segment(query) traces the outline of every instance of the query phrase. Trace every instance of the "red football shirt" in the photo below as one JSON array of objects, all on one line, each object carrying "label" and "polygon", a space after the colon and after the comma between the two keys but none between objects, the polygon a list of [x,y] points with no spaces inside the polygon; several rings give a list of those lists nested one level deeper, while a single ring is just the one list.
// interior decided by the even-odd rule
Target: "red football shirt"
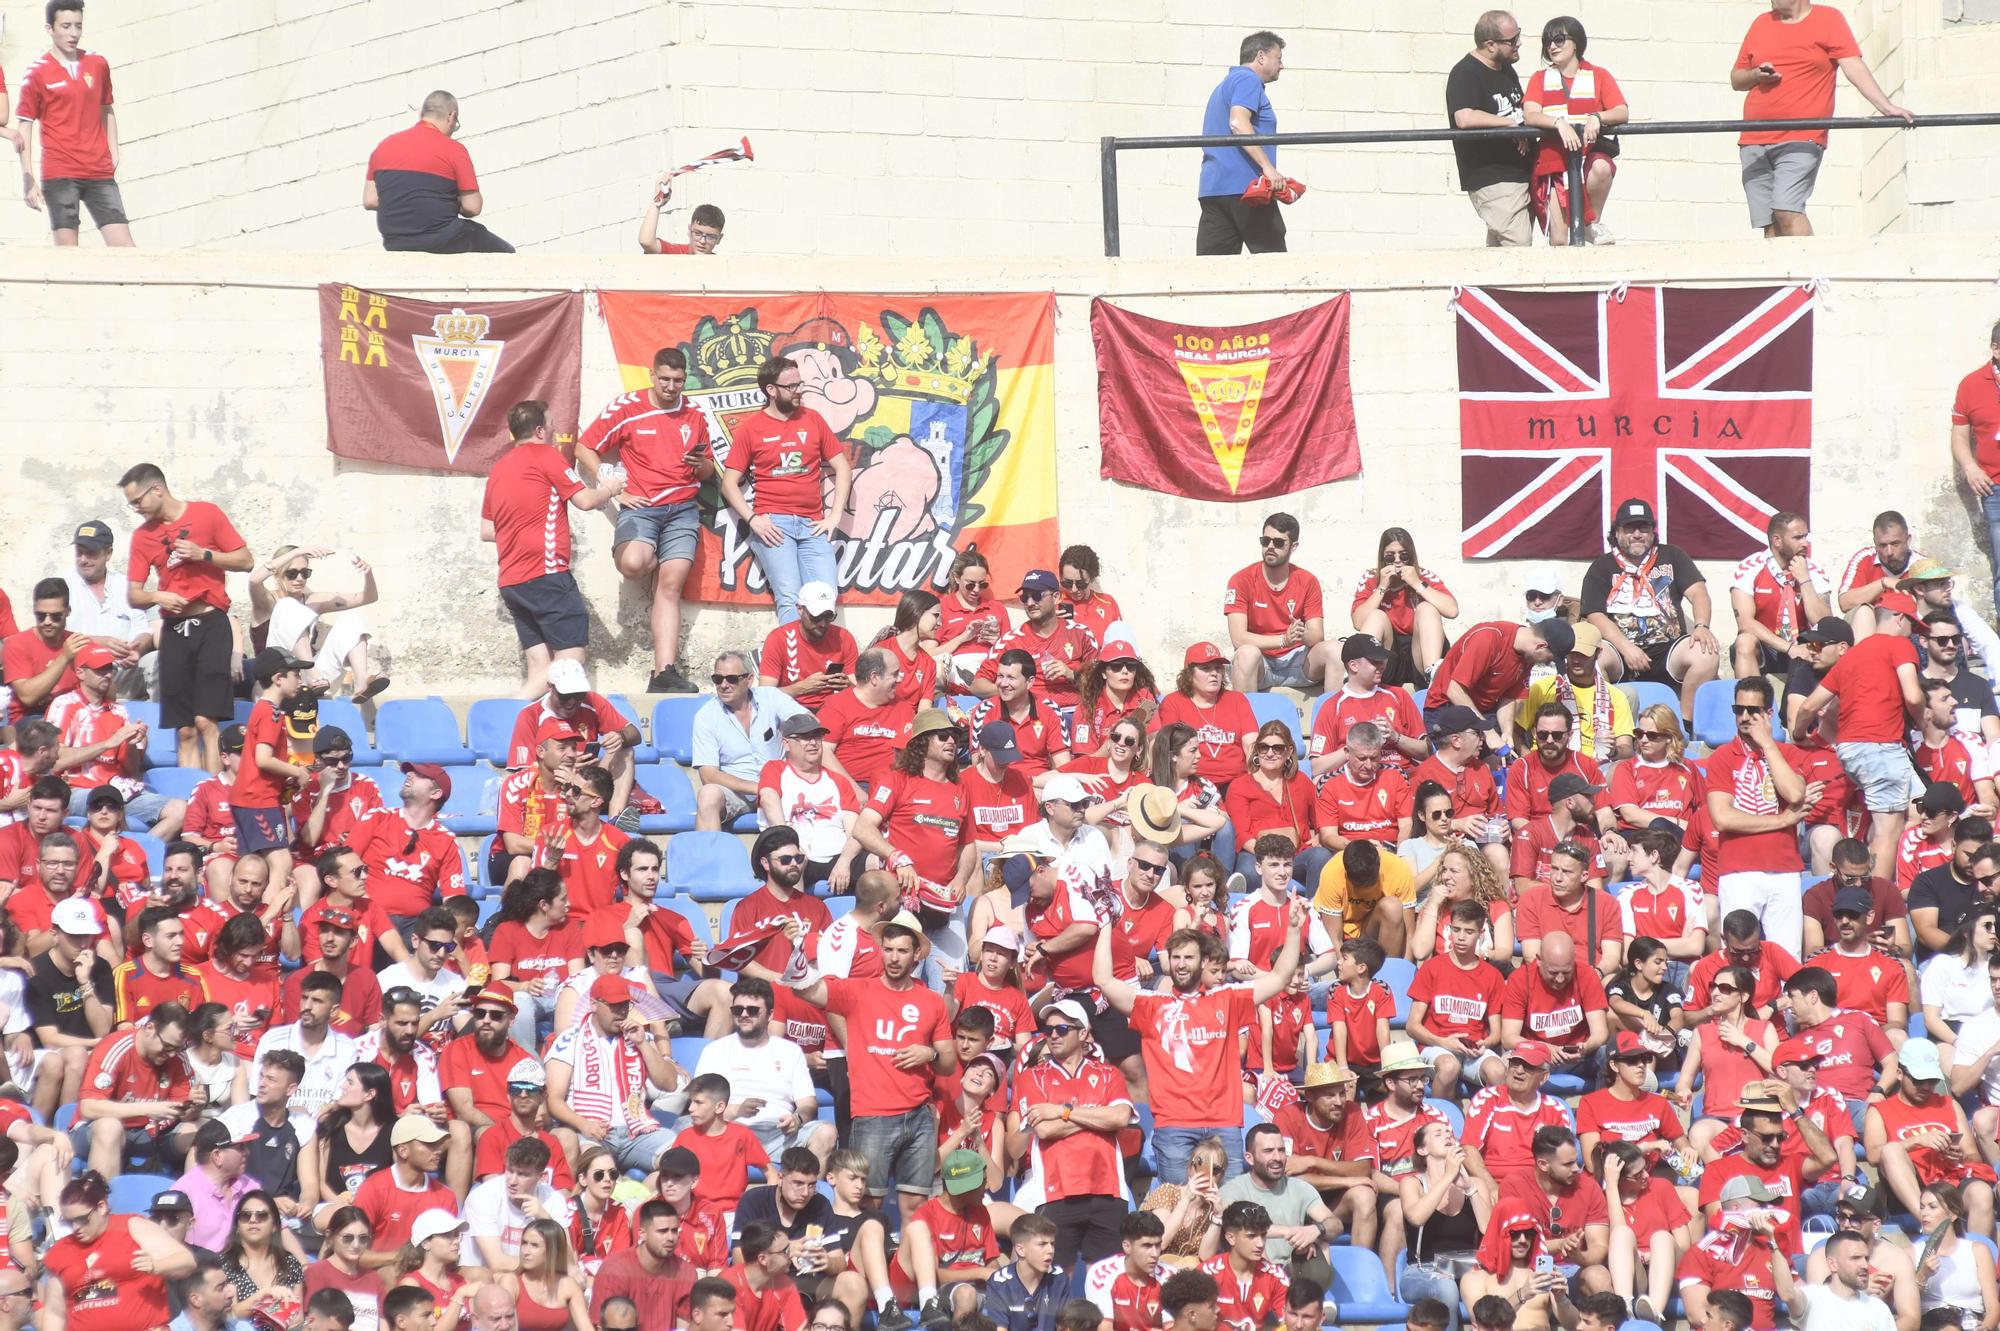
[{"label": "red football shirt", "polygon": [[683,399],[678,407],[670,411],[655,404],[651,389],[643,389],[616,397],[584,428],[577,445],[602,456],[615,453],[627,472],[624,498],[639,507],[658,507],[690,501],[700,485],[685,458],[691,449],[711,447],[706,414]]},{"label": "red football shirt", "polygon": [[856,1118],[898,1116],[931,1100],[931,1075],[923,1064],[912,1070],[899,1069],[892,1061],[898,1050],[914,1045],[932,1045],[950,1038],[950,1026],[941,996],[917,983],[895,990],[883,979],[855,980],[827,978],[827,1011],[847,1018],[847,1040],[853,1113]]},{"label": "red football shirt", "polygon": [[893,700],[876,707],[867,706],[851,688],[824,701],[816,715],[827,730],[825,740],[832,743],[838,762],[859,788],[870,789],[886,774],[897,753],[906,741],[915,710],[909,703]]},{"label": "red football shirt", "polygon": [[[1752,1331],[1770,1331],[1777,1326],[1776,1310],[1777,1296],[1772,1271],[1774,1253],[1771,1241],[1753,1242],[1744,1231],[1709,1231],[1682,1258],[1676,1272],[1676,1283],[1681,1289],[1698,1283],[1711,1290],[1728,1289],[1742,1293],[1752,1306]],[[1790,1246],[1776,1254],[1775,1260],[1788,1260],[1783,1253],[1798,1250],[1796,1237]]]},{"label": "red football shirt", "polygon": [[[563,718],[578,732],[580,752],[595,744],[604,733],[622,730],[630,723],[609,699],[593,691],[587,693],[567,717]],[[538,702],[524,705],[517,714],[509,740],[507,765],[511,770],[532,766],[537,746],[536,734],[543,721],[558,718],[547,694]]]},{"label": "red football shirt", "polygon": [[1198,742],[1197,775],[1222,787],[1245,773],[1247,761],[1242,741],[1260,728],[1253,709],[1240,692],[1225,689],[1213,705],[1205,707],[1179,690],[1166,695],[1156,716],[1156,730],[1176,721],[1194,728]]},{"label": "red football shirt", "polygon": [[186,501],[181,515],[172,521],[155,520],[144,523],[132,535],[128,561],[128,580],[143,586],[152,570],[158,570],[157,589],[185,597],[189,603],[184,616],[200,614],[204,607],[227,611],[231,603],[226,590],[225,572],[213,562],[201,560],[184,561],[172,550],[177,539],[187,539],[206,549],[228,553],[243,549],[245,543],[219,508],[204,501]]},{"label": "red football shirt", "polygon": [[[1344,688],[1327,696],[1315,715],[1309,745],[1310,756],[1317,757],[1343,746],[1352,727],[1362,721],[1368,721],[1387,731],[1406,736],[1422,736],[1425,732],[1421,717],[1410,694],[1400,687],[1381,687],[1364,694],[1355,694]],[[1394,745],[1385,745],[1381,753],[1384,764],[1406,774],[1412,766],[1410,758]]]},{"label": "red football shirt", "polygon": [[1903,743],[1908,729],[1898,672],[1904,664],[1915,670],[1919,664],[1915,645],[1908,638],[1876,632],[1849,647],[1820,683],[1839,699],[1839,739],[1844,743]]},{"label": "red football shirt", "polygon": [[468,1034],[452,1039],[443,1047],[438,1059],[438,1080],[443,1087],[466,1088],[471,1094],[474,1106],[497,1121],[505,1119],[511,1110],[506,1078],[516,1063],[531,1056],[511,1039],[506,1041],[498,1058],[489,1058],[480,1051],[473,1036]]},{"label": "red football shirt", "polygon": [[749,1168],[767,1169],[772,1162],[754,1134],[740,1123],[724,1122],[719,1133],[704,1132],[693,1128],[684,1129],[674,1140],[675,1146],[685,1146],[697,1156],[702,1166],[694,1187],[694,1195],[698,1201],[718,1204],[728,1211],[735,1208],[747,1186]]},{"label": "red football shirt", "polygon": [[271,745],[273,759],[283,762],[289,760],[290,748],[288,732],[274,705],[261,697],[254,705],[245,727],[244,748],[231,796],[232,807],[240,809],[274,809],[285,804],[285,792],[280,789],[279,780],[264,771],[254,759],[260,745]]},{"label": "red football shirt", "polygon": [[1267,1259],[1244,1274],[1234,1271],[1229,1252],[1221,1252],[1201,1263],[1200,1269],[1214,1277],[1218,1287],[1216,1331],[1256,1331],[1274,1321],[1281,1321],[1289,1289],[1289,1278],[1283,1268]]},{"label": "red football shirt", "polygon": [[[1373,1066],[1381,1062],[1379,1022],[1382,1018],[1395,1019],[1396,1002],[1386,986],[1378,981],[1370,981],[1363,995],[1357,998],[1345,984],[1335,984],[1326,999],[1326,1011],[1329,1027],[1345,1029],[1346,1035],[1346,1061],[1348,1065]],[[1326,1059],[1333,1061],[1333,1043],[1329,1034]],[[1484,1038],[1483,1021],[1477,1038]]]},{"label": "red football shirt", "polygon": [[[572,826],[556,867],[569,893],[569,924],[580,927],[594,912],[614,904],[620,885],[616,870],[619,852],[632,837],[612,824],[600,821],[596,835],[586,842]],[[547,843],[546,835],[537,842],[538,854]],[[579,939],[575,955],[581,955],[582,947]]]},{"label": "red football shirt", "polygon": [[726,469],[746,476],[754,487],[751,510],[758,515],[786,515],[820,519],[825,511],[823,484],[827,461],[844,454],[844,447],[819,414],[809,408],[802,408],[783,420],[761,410],[737,419],[732,425]]},{"label": "red football shirt", "polygon": [[106,180],[115,174],[103,111],[115,104],[109,63],[101,55],[81,50],[73,69],[51,51],[40,56],[24,74],[17,110],[20,119],[37,121],[41,132],[41,180]]},{"label": "red football shirt", "polygon": [[314,858],[336,845],[350,844],[359,820],[383,804],[379,789],[370,778],[354,776],[344,790],[337,790],[330,795],[321,834],[316,842],[309,846],[304,841],[317,793],[317,781],[307,780],[292,803],[292,817],[298,841],[297,848],[303,857]]},{"label": "red football shirt", "polygon": [[[1739,737],[1715,749],[1706,763],[1707,793],[1730,792],[1738,811],[1764,816],[1783,811],[1763,753],[1748,748]],[[1798,873],[1803,870],[1795,827],[1755,833],[1720,833],[1717,872],[1722,875],[1738,872]],[[1779,752],[1795,774],[1803,771],[1804,755],[1793,746],[1780,744]],[[1845,706],[1842,710],[1843,739],[1845,735]],[[1704,865],[1704,884],[1710,882]]]},{"label": "red football shirt", "polygon": [[494,932],[489,950],[489,963],[495,965],[505,963],[511,968],[507,977],[509,984],[524,984],[537,979],[551,979],[559,983],[569,975],[569,960],[581,956],[583,949],[579,933],[573,922],[552,930],[542,939],[536,939],[524,924],[515,920],[501,922]]},{"label": "red football shirt", "polygon": [[[1626,938],[1620,902],[1604,890],[1587,885],[1572,907],[1565,907],[1556,900],[1552,888],[1546,883],[1523,891],[1515,907],[1516,937],[1521,941],[1541,941],[1556,933],[1567,934],[1587,956],[1582,959],[1591,964],[1601,954],[1603,941]],[[1591,904],[1595,903],[1595,934],[1590,934]]]},{"label": "red football shirt", "polygon": [[[1415,609],[1419,602],[1414,590],[1400,583],[1384,595],[1378,606],[1389,621],[1392,630],[1396,635],[1407,637],[1413,633]],[[1374,595],[1379,582],[1379,570],[1370,570],[1360,579],[1351,601],[1351,611],[1358,608]],[[1448,586],[1427,570],[1418,569],[1418,578],[1428,588],[1450,595]]]},{"label": "red football shirt", "polygon": [[1410,1000],[1428,1005],[1423,1024],[1433,1035],[1483,1041],[1488,1033],[1488,1018],[1498,1012],[1505,983],[1498,970],[1482,958],[1469,970],[1460,967],[1449,955],[1432,955],[1420,965],[1410,987]]},{"label": "red football shirt", "polygon": [[1676,1141],[1684,1135],[1685,1129],[1671,1102],[1664,1095],[1642,1092],[1636,1100],[1620,1100],[1608,1089],[1589,1092],[1579,1100],[1576,1111],[1577,1134],[1596,1133],[1603,1142],[1640,1142],[1649,1140]]},{"label": "red football shirt", "polygon": [[919,876],[935,883],[948,884],[956,877],[961,849],[971,841],[972,829],[965,792],[959,785],[891,770],[883,774],[867,804],[880,815],[883,834],[892,848],[910,857]]},{"label": "red football shirt", "polygon": [[486,483],[480,517],[493,525],[498,553],[498,586],[505,588],[570,569],[571,563],[571,532],[565,504],[585,488],[578,474],[551,445],[516,444],[493,465]]},{"label": "red football shirt", "polygon": [[1546,1094],[1539,1095],[1534,1103],[1525,1109],[1515,1103],[1504,1086],[1487,1087],[1476,1095],[1466,1111],[1463,1141],[1478,1150],[1488,1169],[1504,1186],[1508,1175],[1533,1175],[1532,1141],[1537,1130],[1546,1125],[1573,1129],[1569,1111],[1561,1100]]},{"label": "red football shirt", "polygon": [[[1604,787],[1606,783],[1601,768],[1594,760],[1574,750],[1565,750],[1562,764],[1551,772],[1536,751],[1527,752],[1508,767],[1504,808],[1510,819],[1530,819],[1547,816],[1552,811],[1548,790],[1557,777],[1564,774],[1580,774],[1591,786]],[[1605,808],[1607,791],[1595,797],[1594,807]]]},{"label": "red football shirt", "polygon": [[1585,1013],[1605,1011],[1609,1004],[1595,969],[1579,964],[1569,985],[1560,990],[1549,987],[1538,965],[1525,964],[1517,968],[1504,985],[1499,1012],[1502,1018],[1522,1020],[1524,1035],[1556,1046],[1582,1041],[1588,1033]]},{"label": "red football shirt", "polygon": [[[1079,1131],[1070,1136],[1045,1143],[1031,1134],[1031,1156],[1043,1183],[1046,1200],[1053,1202],[1073,1197],[1125,1196],[1123,1159],[1114,1133]],[[1102,1062],[1085,1056],[1072,1076],[1053,1059],[1016,1072],[1010,1108],[1017,1114],[1036,1104],[1102,1107],[1131,1104],[1121,1073]]]},{"label": "red football shirt", "polygon": [[1255,1007],[1249,985],[1227,984],[1195,994],[1140,992],[1128,1022],[1140,1037],[1157,1127],[1211,1127],[1225,1118],[1233,1124],[1240,1121],[1234,1110],[1241,1102],[1241,1041],[1254,1023]]},{"label": "red football shirt", "polygon": [[1412,795],[1400,812],[1406,815],[1413,813],[1414,791],[1426,781],[1436,781],[1452,798],[1452,817],[1497,816],[1501,813],[1501,800],[1491,771],[1484,763],[1475,761],[1462,769],[1454,770],[1435,752],[1418,766],[1408,779]]},{"label": "red football shirt", "polygon": [[1881,1061],[1893,1047],[1877,1021],[1867,1014],[1842,1010],[1835,1013],[1813,1027],[1800,1031],[1796,1037],[1815,1049],[1820,1057],[1819,1086],[1834,1090],[1851,1099],[1866,1097],[1876,1084]]},{"label": "red football shirt", "polygon": [[1909,1003],[1911,997],[1906,974],[1901,964],[1870,946],[1857,956],[1848,955],[1836,944],[1806,959],[1806,964],[1824,968],[1834,975],[1837,984],[1836,1007],[1865,1013],[1879,1023],[1887,1023],[1887,1005],[1891,1003]]},{"label": "red football shirt", "polygon": [[[1245,614],[1247,632],[1260,635],[1284,635],[1294,621],[1323,618],[1322,590],[1317,577],[1301,568],[1289,566],[1285,583],[1275,588],[1270,585],[1260,561],[1240,570],[1228,580],[1223,600],[1224,615]],[[1297,648],[1281,646],[1262,649],[1267,657],[1278,658]]]},{"label": "red football shirt", "polygon": [[1478,624],[1459,637],[1436,668],[1427,692],[1427,706],[1443,706],[1448,698],[1447,686],[1455,682],[1466,692],[1477,712],[1488,713],[1523,692],[1529,677],[1529,665],[1513,648],[1522,625],[1508,621],[1492,621]]},{"label": "red football shirt", "polygon": [[411,827],[401,808],[382,808],[369,813],[357,825],[351,847],[368,866],[372,900],[388,915],[416,915],[444,897],[465,896],[463,856],[454,837],[435,820],[421,829]]},{"label": "red football shirt", "polygon": [[1373,840],[1393,850],[1397,840],[1398,823],[1401,812],[1412,800],[1409,784],[1401,774],[1383,767],[1373,782],[1358,786],[1345,771],[1334,773],[1320,789],[1315,802],[1315,819],[1320,827],[1331,827],[1342,840]]},{"label": "red football shirt", "polygon": [[1000,782],[991,782],[972,766],[961,769],[959,783],[966,796],[975,837],[984,841],[999,841],[1037,820],[1039,815],[1034,789],[1028,776],[1018,770],[1018,763],[1002,768]]},{"label": "red football shirt", "polygon": [[1726,1157],[1710,1163],[1705,1170],[1698,1191],[1698,1205],[1704,1208],[1719,1201],[1723,1185],[1731,1178],[1746,1175],[1761,1179],[1780,1199],[1771,1205],[1786,1212],[1789,1220],[1778,1231],[1778,1243],[1784,1252],[1798,1251],[1801,1242],[1799,1197],[1803,1190],[1802,1157],[1788,1159],[1781,1153],[1777,1164],[1768,1168],[1756,1166],[1742,1155]]},{"label": "red football shirt", "polygon": [[[759,674],[781,689],[816,674],[853,670],[860,649],[851,633],[840,625],[831,625],[817,643],[807,635],[802,620],[778,626],[768,634],[759,653]],[[836,695],[832,690],[798,695],[797,700],[816,713]]]},{"label": "red football shirt", "polygon": [[[783,901],[768,884],[738,900],[725,925],[732,934],[746,933],[798,919],[804,924],[809,942],[831,926],[832,920],[824,901],[811,895],[796,894]],[[761,946],[753,960],[772,970],[783,970],[789,959],[792,945],[781,931]],[[665,909],[656,906],[655,915]]]},{"label": "red football shirt", "polygon": [[[50,648],[33,628],[12,634],[0,644],[0,679],[10,686],[38,674],[60,655],[60,641],[56,648]],[[43,711],[53,710],[53,702],[77,690],[78,684],[73,663],[65,666],[59,675]],[[8,721],[16,725],[30,713],[14,696],[9,696]]]},{"label": "red football shirt", "polygon": [[1961,379],[1956,393],[1951,418],[1952,426],[1969,427],[1976,460],[1989,477],[2000,482],[2000,371],[1989,361]]},{"label": "red football shirt", "polygon": [[967,970],[960,973],[953,987],[953,1000],[961,1012],[968,1006],[982,1007],[993,1014],[995,1023],[994,1046],[1012,1047],[1017,1033],[1032,1031],[1036,1023],[1035,1015],[1022,988],[1017,984],[997,989],[988,985],[977,970]]},{"label": "red football shirt", "polygon": [[[1636,758],[1614,766],[1603,799],[1605,805],[1617,809],[1630,805],[1636,806],[1648,817],[1666,817],[1685,824],[1693,807],[1701,798],[1702,787],[1700,777],[1694,768],[1683,762],[1648,764]],[[1644,825],[1636,824],[1620,818],[1627,826]]]},{"label": "red football shirt", "polygon": [[[1100,918],[1081,888],[1081,874],[1059,862],[1057,887],[1047,902],[1037,902],[1031,897],[1023,908],[1024,919],[1033,940],[1047,944],[1075,924],[1090,924],[1102,928]],[[1091,987],[1094,941],[1094,932],[1092,940],[1068,952],[1044,958],[1049,978],[1068,989],[1087,989]]]},{"label": "red football shirt", "polygon": [[978,702],[969,715],[966,730],[973,736],[991,722],[1003,722],[1013,728],[1016,748],[1020,755],[1007,769],[1032,783],[1035,778],[1052,770],[1053,758],[1069,746],[1060,717],[1051,705],[1035,696],[1031,690],[1026,714],[1018,718],[1007,714],[997,696]]}]

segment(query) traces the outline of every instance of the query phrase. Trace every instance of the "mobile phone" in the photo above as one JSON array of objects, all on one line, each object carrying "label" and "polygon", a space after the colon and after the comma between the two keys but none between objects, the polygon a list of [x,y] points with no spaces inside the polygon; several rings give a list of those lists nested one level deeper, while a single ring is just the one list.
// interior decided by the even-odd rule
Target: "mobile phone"
[{"label": "mobile phone", "polygon": [[1544,1252],[1537,1256],[1535,1267],[1537,1274],[1552,1274],[1555,1270],[1555,1260],[1551,1254]]}]

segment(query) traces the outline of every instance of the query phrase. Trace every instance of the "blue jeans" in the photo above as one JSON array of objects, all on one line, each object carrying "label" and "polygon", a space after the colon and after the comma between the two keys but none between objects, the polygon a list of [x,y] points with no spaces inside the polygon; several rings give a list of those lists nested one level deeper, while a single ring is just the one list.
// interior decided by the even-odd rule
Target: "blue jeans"
[{"label": "blue jeans", "polygon": [[1996,615],[2000,615],[2000,489],[1996,489],[1981,501],[1982,508],[1988,530],[1990,559],[1995,572],[1994,589]]},{"label": "blue jeans", "polygon": [[1220,1138],[1226,1162],[1225,1181],[1245,1172],[1243,1134],[1240,1123],[1231,1127],[1198,1128],[1154,1127],[1153,1149],[1160,1182],[1178,1184],[1186,1183],[1188,1164],[1194,1149],[1202,1141],[1211,1137]]},{"label": "blue jeans", "polygon": [[800,617],[796,602],[800,587],[811,581],[823,582],[838,590],[839,582],[837,563],[831,542],[827,538],[811,533],[814,520],[794,515],[770,515],[770,520],[782,537],[780,544],[769,547],[752,535],[749,548],[762,570],[773,597],[775,613],[780,624],[790,623]]},{"label": "blue jeans", "polygon": [[1459,1331],[1460,1292],[1457,1283],[1443,1270],[1426,1263],[1414,1263],[1405,1267],[1398,1278],[1397,1297],[1406,1304],[1414,1304],[1425,1298],[1435,1299],[1445,1305],[1448,1312],[1447,1331]]}]

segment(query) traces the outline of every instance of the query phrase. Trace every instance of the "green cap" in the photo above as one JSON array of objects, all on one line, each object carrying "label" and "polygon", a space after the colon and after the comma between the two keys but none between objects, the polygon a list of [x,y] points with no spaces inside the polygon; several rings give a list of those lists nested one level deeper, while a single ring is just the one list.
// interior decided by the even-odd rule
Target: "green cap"
[{"label": "green cap", "polygon": [[975,1151],[960,1149],[949,1154],[943,1163],[943,1187],[954,1197],[981,1190],[985,1187],[987,1161]]}]

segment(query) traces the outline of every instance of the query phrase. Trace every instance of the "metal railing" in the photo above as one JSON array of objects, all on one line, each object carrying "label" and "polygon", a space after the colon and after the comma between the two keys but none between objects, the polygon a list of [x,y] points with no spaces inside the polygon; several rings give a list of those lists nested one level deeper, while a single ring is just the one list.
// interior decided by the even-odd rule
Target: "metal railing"
[{"label": "metal railing", "polygon": [[[1548,131],[1532,127],[1461,129],[1436,128],[1241,135],[1125,137],[1106,136],[1101,139],[1101,180],[1105,255],[1117,258],[1121,252],[1117,157],[1120,152],[1217,147],[1268,146],[1331,146],[1439,142],[1486,139],[1541,140]],[[2000,113],[1919,115],[1911,123],[1892,117],[1853,117],[1798,120],[1630,122],[1607,132],[1617,137],[1762,131],[1920,129],[2000,125]],[[1584,150],[1568,153],[1569,229],[1572,243],[1583,242],[1584,199],[1581,178]]]}]

